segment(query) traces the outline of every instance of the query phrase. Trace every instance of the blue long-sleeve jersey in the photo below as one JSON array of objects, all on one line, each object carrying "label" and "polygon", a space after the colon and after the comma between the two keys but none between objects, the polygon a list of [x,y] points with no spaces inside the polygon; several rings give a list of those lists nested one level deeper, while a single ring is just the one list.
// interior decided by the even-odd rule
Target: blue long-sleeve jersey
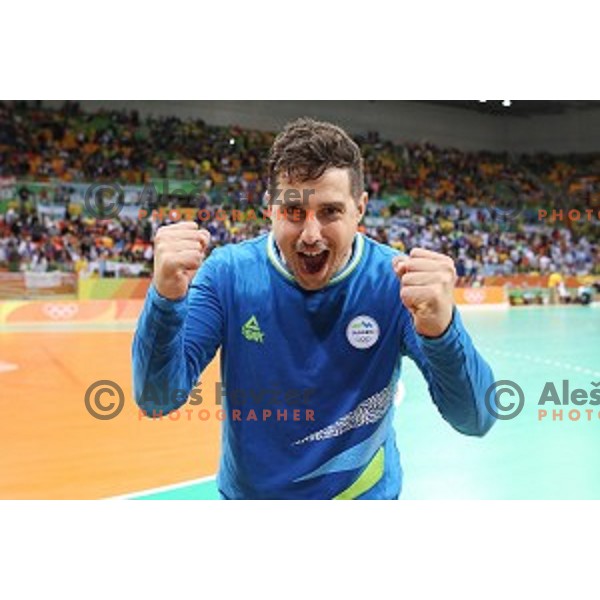
[{"label": "blue long-sleeve jersey", "polygon": [[416,333],[411,315],[399,299],[400,283],[390,264],[396,251],[357,233],[350,262],[321,291],[307,291],[299,287],[280,256],[271,234],[214,250],[193,279],[186,297],[176,302],[163,298],[150,286],[133,342],[133,368],[135,401],[148,414],[180,408],[187,395],[172,396],[170,404],[156,405],[147,389],[192,389],[220,346],[221,350],[221,376],[225,392],[221,458],[218,476],[219,492],[226,498],[397,498],[401,490],[402,474],[393,425],[393,401],[404,355],[413,358],[426,379],[431,396],[443,417],[457,430],[467,435],[483,435],[495,421],[484,405],[484,394],[494,381],[491,369],[475,349],[455,308],[450,328],[439,338],[429,339]]}]

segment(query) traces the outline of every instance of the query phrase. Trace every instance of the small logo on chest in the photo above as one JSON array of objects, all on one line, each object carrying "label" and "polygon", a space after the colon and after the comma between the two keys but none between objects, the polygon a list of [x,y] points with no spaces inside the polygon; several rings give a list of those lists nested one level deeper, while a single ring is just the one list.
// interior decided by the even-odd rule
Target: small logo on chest
[{"label": "small logo on chest", "polygon": [[378,323],[372,317],[365,315],[360,315],[351,320],[346,329],[346,336],[350,344],[357,349],[367,349],[373,346],[377,341],[379,337],[380,331]]},{"label": "small logo on chest", "polygon": [[264,343],[264,334],[261,330],[257,320],[253,314],[248,320],[241,328],[242,334],[247,340],[262,343]]}]

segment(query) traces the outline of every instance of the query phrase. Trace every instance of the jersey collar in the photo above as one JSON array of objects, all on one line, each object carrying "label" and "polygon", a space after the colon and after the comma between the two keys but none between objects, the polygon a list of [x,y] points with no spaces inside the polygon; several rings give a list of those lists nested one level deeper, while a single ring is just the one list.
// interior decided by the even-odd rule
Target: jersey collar
[{"label": "jersey collar", "polygon": [[[333,285],[347,278],[355,269],[358,265],[362,257],[364,250],[364,238],[361,233],[356,233],[353,243],[353,248],[351,257],[343,268],[334,275],[325,287]],[[267,239],[267,255],[271,263],[278,272],[284,277],[290,281],[296,282],[296,279],[284,263],[274,239],[273,233],[270,232]]]}]

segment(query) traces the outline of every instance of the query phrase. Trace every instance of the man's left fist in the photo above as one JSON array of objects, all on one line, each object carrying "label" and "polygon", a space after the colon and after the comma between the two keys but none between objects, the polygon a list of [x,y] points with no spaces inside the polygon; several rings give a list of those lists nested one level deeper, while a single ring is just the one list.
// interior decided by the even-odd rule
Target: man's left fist
[{"label": "man's left fist", "polygon": [[453,292],[456,279],[456,273],[453,260],[442,254],[420,248],[413,248],[408,256],[398,256],[393,259],[392,264],[395,272],[401,282],[400,296],[403,303],[410,312],[413,318],[416,330],[420,334],[427,337],[440,337],[450,325],[452,318],[454,301]]}]

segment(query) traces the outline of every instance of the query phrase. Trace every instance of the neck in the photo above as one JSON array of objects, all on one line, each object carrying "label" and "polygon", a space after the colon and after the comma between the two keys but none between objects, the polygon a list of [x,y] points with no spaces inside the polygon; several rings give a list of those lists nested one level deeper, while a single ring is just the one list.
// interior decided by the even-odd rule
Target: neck
[{"label": "neck", "polygon": [[341,262],[341,263],[335,274],[336,275],[342,271],[347,265],[352,255],[353,246],[351,246]]}]

